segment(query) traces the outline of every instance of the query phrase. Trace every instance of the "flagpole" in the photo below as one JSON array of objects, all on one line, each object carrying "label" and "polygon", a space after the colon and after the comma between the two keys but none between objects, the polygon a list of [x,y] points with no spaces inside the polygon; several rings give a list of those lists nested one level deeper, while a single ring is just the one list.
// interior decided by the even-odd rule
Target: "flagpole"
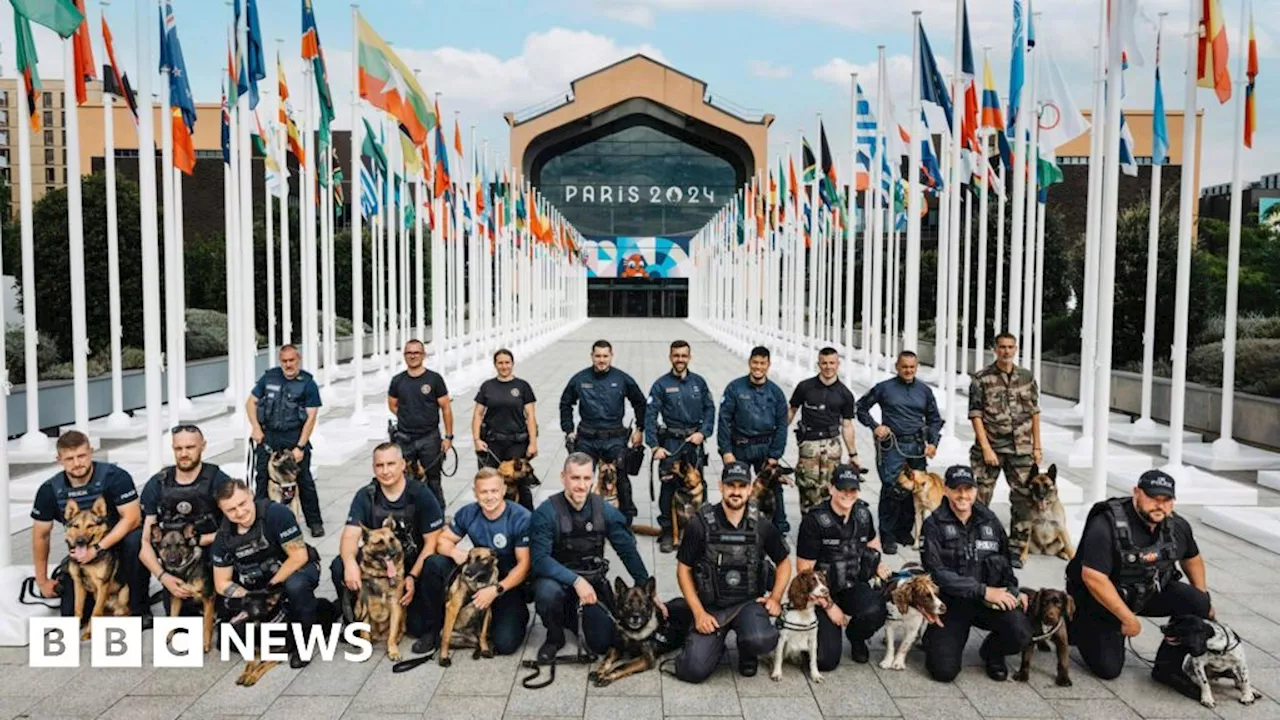
[{"label": "flagpole", "polygon": [[[414,205],[415,284],[416,337],[425,345],[427,341],[426,330],[425,305],[426,286],[423,229],[423,177],[432,170],[426,166],[428,154],[420,151],[420,155],[425,154],[421,161],[423,165],[415,178]],[[421,70],[414,68],[415,79],[419,78]],[[423,149],[428,148],[429,137],[424,143]],[[441,118],[436,117],[438,128]]]},{"label": "flagpole", "polygon": [[267,134],[263,138],[266,155],[264,159],[264,196],[266,237],[265,241],[264,256],[267,278],[267,330],[268,340],[267,351],[269,356],[275,356],[277,344],[276,321],[276,289],[274,252],[275,238],[273,203],[274,198],[267,176],[266,159],[270,159],[274,154],[274,138],[268,130],[262,129]]},{"label": "flagpole", "polygon": [[[145,358],[145,396],[148,449],[147,471],[152,474],[162,468],[162,438],[161,315],[159,259],[156,195],[156,177],[151,86],[153,61],[151,39],[156,27],[149,11],[152,5],[141,1],[137,6],[137,23],[136,36],[139,74],[137,96],[139,108],[138,140],[142,260],[142,281]],[[20,179],[20,189],[24,189],[27,201],[23,229],[29,232],[30,168],[26,176]],[[30,146],[24,132],[20,132],[19,140],[23,153]],[[35,358],[29,353],[27,370],[29,379],[35,366]],[[22,84],[19,83],[19,107],[23,107]],[[33,399],[32,386],[28,384],[28,398]],[[24,256],[24,275],[30,266]],[[25,129],[25,123],[20,123],[20,128]]]},{"label": "flagpole", "polygon": [[[862,284],[860,321],[861,325],[860,354],[864,367],[869,368],[871,363],[870,348],[870,339],[872,316],[870,309],[871,287],[870,279],[872,270],[868,262],[871,246],[871,195],[869,187],[864,193],[862,218],[863,222]],[[858,104],[858,73],[854,72],[850,74],[851,87],[850,157],[851,163],[851,174],[850,202],[853,206],[857,191],[858,164],[857,159],[857,127],[859,115]],[[846,324],[844,339],[847,354],[852,358],[852,321]],[[848,265],[851,272],[854,265],[854,243],[850,243]],[[849,297],[850,311],[853,306],[852,292]]]},{"label": "flagpole", "polygon": [[[1037,225],[1039,142],[1040,134],[1040,97],[1039,54],[1033,47],[1028,57],[1031,79],[1031,93],[1028,107],[1022,109],[1028,113],[1029,126],[1028,131],[1030,137],[1026,153],[1029,180],[1026,191],[1025,240],[1020,239],[1020,243],[1025,249],[1024,255],[1021,330],[1013,330],[1021,336],[1018,345],[1019,364],[1029,368],[1031,364],[1035,276],[1036,229]],[[1031,27],[1040,23],[1041,13],[1031,13]],[[1017,268],[1011,268],[1012,272],[1017,272]],[[1037,382],[1042,379],[1036,376]]]},{"label": "flagpole", "polygon": [[[360,110],[359,83],[359,62],[354,62],[352,67],[351,128],[349,153],[351,172],[351,233],[350,237],[352,329],[353,409],[349,421],[355,427],[369,424],[363,405],[365,377],[364,372],[364,335],[363,212],[360,200],[362,192],[361,174],[363,170],[360,155],[363,142],[363,124]],[[358,4],[351,3],[353,48],[359,49],[358,28]]]},{"label": "flagpole", "polygon": [[1043,310],[1044,276],[1045,222],[1047,199],[1046,201],[1038,203],[1037,242],[1037,249],[1035,270],[1036,286],[1034,337],[1034,351],[1032,363],[1033,378],[1043,378],[1041,374],[1043,350]]},{"label": "flagpole", "polygon": [[174,364],[178,369],[178,392],[176,398],[180,413],[191,409],[191,403],[187,396],[185,337],[187,333],[187,327],[185,319],[185,273],[184,260],[185,256],[184,243],[183,216],[182,171],[176,168],[170,168],[173,177],[175,210],[175,245],[178,257],[175,268],[178,310],[177,328],[182,339],[177,346]]},{"label": "flagpole", "polygon": [[[1151,417],[1153,386],[1157,279],[1162,196],[1162,176],[1163,162],[1152,162],[1148,232],[1146,293],[1145,297],[1144,342],[1141,406],[1140,416],[1134,423],[1134,430],[1149,433],[1157,430],[1157,425]],[[1159,69],[1159,51],[1166,12],[1160,12],[1158,19],[1156,64]]]},{"label": "flagpole", "polygon": [[[129,427],[131,419],[123,410],[123,388],[122,341],[118,223],[115,159],[113,101],[111,93],[103,92],[104,138],[108,256],[110,352],[112,381],[111,385],[112,411],[105,424],[112,428]],[[110,2],[101,2],[104,16]]]},{"label": "flagpole", "polygon": [[[986,339],[987,279],[989,220],[989,202],[991,179],[991,171],[988,156],[988,147],[991,134],[982,130],[979,121],[979,165],[981,176],[978,231],[977,270],[975,299],[976,305],[975,309],[976,321],[971,331],[973,335],[973,367],[976,372],[985,365],[985,355],[984,350]],[[988,59],[991,47],[987,46],[983,48],[984,68],[988,68]]]},{"label": "flagpole", "polygon": [[[445,312],[444,278],[446,267],[443,230],[446,224],[444,198],[444,193],[437,197],[434,182],[431,190],[434,220],[431,230],[431,350],[433,358],[441,358],[444,352],[445,322]],[[437,152],[443,147],[447,159],[448,145],[443,139],[444,128],[443,119],[438,117],[437,131],[438,137],[435,156],[437,167],[441,162]],[[438,100],[440,93],[436,92],[435,108],[439,107]],[[437,169],[433,168],[433,178]]]},{"label": "flagpole", "polygon": [[910,121],[911,127],[908,167],[911,179],[908,185],[908,225],[905,264],[905,271],[903,348],[918,353],[919,337],[919,301],[920,287],[921,221],[920,212],[923,199],[921,188],[922,179],[920,170],[922,131],[920,116],[922,110],[920,96],[921,84],[919,50],[920,16],[922,11],[913,11],[913,38]]},{"label": "flagpole", "polygon": [[[239,207],[241,268],[241,301],[244,365],[242,369],[243,389],[252,386],[256,379],[256,368],[259,351],[256,333],[256,312],[255,287],[252,183],[251,176],[252,146],[250,135],[250,92],[246,92],[239,99],[238,118],[239,154],[239,184],[240,202]],[[241,67],[252,91],[253,78],[248,67],[249,58],[248,33],[248,13],[246,7],[242,22],[238,30],[241,47],[244,53]],[[272,364],[272,359],[268,358],[268,365]]]},{"label": "flagpole", "polygon": [[[78,99],[74,96],[76,85],[75,36],[63,40],[64,54],[64,104],[67,148],[66,175],[68,215],[73,375],[73,404],[76,430],[88,431],[88,414],[87,323],[85,313],[83,210],[81,186],[78,111]],[[86,20],[77,32],[87,32]],[[24,297],[35,294],[32,284],[32,292],[24,293]]]},{"label": "flagpole", "polygon": [[947,318],[945,336],[946,360],[940,366],[948,375],[944,388],[949,419],[954,403],[956,384],[956,369],[959,365],[957,334],[959,303],[960,244],[962,229],[961,204],[964,200],[962,150],[963,86],[966,80],[963,65],[965,10],[965,0],[956,0],[953,58],[953,81],[951,85],[952,112],[950,133],[951,167],[948,190],[950,194],[947,243],[948,247],[946,255],[939,254],[940,259],[945,256],[948,274],[947,281]]},{"label": "flagpole", "polygon": [[1084,276],[1084,296],[1082,300],[1082,349],[1080,367],[1079,409],[1082,419],[1082,436],[1074,442],[1075,452],[1091,451],[1093,432],[1093,386],[1096,376],[1097,300],[1098,264],[1102,217],[1104,179],[1105,147],[1103,126],[1106,110],[1107,35],[1108,25],[1107,2],[1100,4],[1099,43],[1095,48],[1094,102],[1091,117],[1091,150],[1088,179],[1086,246]]},{"label": "flagpole", "polygon": [[[1027,149],[1028,115],[1025,100],[1025,75],[1018,87],[1017,102],[1011,97],[1009,102],[1018,108],[1015,124],[1015,136],[1012,150],[1014,179],[1013,186],[1011,233],[1009,239],[1012,246],[1011,251],[1009,279],[1008,320],[1005,326],[1005,331],[1017,334],[1021,329],[1023,250],[1025,235],[1025,220],[1027,184]],[[1022,0],[1015,0],[1015,13],[1021,13],[1026,20],[1018,30],[1017,42],[1012,51],[1026,54],[1026,23],[1031,21],[1030,13],[1019,10]],[[1026,339],[1020,337],[1018,343],[1020,347]]]},{"label": "flagpole", "polygon": [[[224,177],[224,241],[226,297],[227,341],[228,354],[227,387],[224,393],[224,400],[230,407],[238,407],[244,402],[242,365],[245,361],[241,351],[242,338],[240,332],[240,286],[239,227],[237,178],[238,136],[236,129],[236,114],[229,98],[225,108],[228,128],[227,145],[223,171]],[[235,67],[227,67],[227,96],[235,90]],[[234,64],[234,57],[229,61]],[[228,43],[230,52],[230,37]]]},{"label": "flagpole", "polygon": [[[291,241],[291,221],[288,202],[291,193],[290,186],[290,174],[288,170],[288,127],[279,122],[279,115],[286,112],[285,98],[281,97],[276,123],[280,128],[280,133],[269,133],[272,137],[270,152],[276,157],[280,175],[280,186],[282,193],[279,199],[280,233],[280,261],[281,344],[289,344],[293,342],[292,324]],[[279,59],[283,42],[283,38],[276,38],[277,48],[277,70],[279,74],[281,65]],[[353,266],[352,274],[359,272],[359,266]]]},{"label": "flagpole", "polygon": [[961,350],[959,356],[959,373],[956,380],[968,376],[970,337],[973,333],[973,328],[970,324],[971,317],[970,313],[972,280],[973,224],[973,195],[972,190],[965,197],[964,209],[963,244],[963,288],[961,296],[962,310],[961,328],[963,333],[961,341]]},{"label": "flagpole", "polygon": [[325,273],[325,269],[317,265],[322,262],[317,245],[319,241],[317,182],[318,164],[316,158],[313,127],[314,100],[312,90],[314,86],[313,71],[309,64],[303,64],[303,88],[304,110],[299,130],[302,135],[304,162],[299,175],[303,190],[301,207],[302,215],[302,244],[300,249],[303,276],[301,282],[304,319],[304,356],[319,384],[327,390],[332,384],[332,367],[322,367],[329,339],[324,332],[326,328],[320,314],[320,296],[323,289],[316,287],[322,281],[319,275]]},{"label": "flagpole", "polygon": [[[170,427],[180,424],[180,405],[177,401],[180,391],[178,379],[181,369],[176,366],[178,343],[183,342],[183,334],[179,329],[177,287],[174,281],[177,275],[176,266],[180,257],[176,244],[175,217],[172,169],[174,165],[172,125],[172,74],[164,48],[170,40],[164,0],[158,0],[162,21],[161,25],[160,112],[160,127],[162,155],[160,177],[163,202],[163,237],[165,345],[165,356],[167,395],[167,417]],[[149,68],[143,67],[141,72],[149,72]]]},{"label": "flagpole", "polygon": [[[997,221],[996,225],[997,243],[995,262],[995,273],[994,304],[992,322],[994,334],[998,334],[1004,331],[1003,317],[1004,313],[1004,265],[1005,243],[1005,223],[1008,188],[1005,163],[1001,160],[999,164],[998,177],[1001,191],[997,196]],[[985,354],[987,348],[983,347],[979,349]],[[996,130],[997,133],[1006,131],[1002,128]]]}]

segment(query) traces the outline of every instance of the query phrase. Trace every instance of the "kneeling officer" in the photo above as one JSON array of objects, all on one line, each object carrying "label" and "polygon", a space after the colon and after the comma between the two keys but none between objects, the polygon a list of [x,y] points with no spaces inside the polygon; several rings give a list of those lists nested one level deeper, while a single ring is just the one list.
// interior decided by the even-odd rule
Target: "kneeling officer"
[{"label": "kneeling officer", "polygon": [[818,612],[818,669],[823,672],[833,670],[839,663],[842,645],[839,632],[842,627],[851,644],[851,658],[858,663],[868,663],[869,653],[866,640],[882,627],[887,617],[886,605],[880,592],[871,588],[869,582],[873,577],[888,578],[890,570],[881,560],[880,545],[869,504],[859,498],[860,476],[857,467],[844,463],[834,469],[828,499],[806,513],[800,525],[797,543],[797,573],[814,568],[824,574],[833,601],[824,612]]},{"label": "kneeling officer", "polygon": [[[756,675],[759,655],[773,651],[780,635],[771,618],[781,615],[781,601],[791,575],[789,551],[775,525],[761,521],[756,511],[748,507],[751,484],[750,466],[743,461],[725,465],[720,485],[722,503],[704,505],[686,529],[678,553],[677,577],[684,601],[673,601],[672,618],[691,615],[692,630],[675,665],[675,675],[686,682],[701,683],[713,673],[724,651],[728,630],[736,632],[740,673],[747,678]],[[768,561],[777,566],[772,573]]]},{"label": "kneeling officer", "polygon": [[1032,634],[1029,618],[1019,608],[1025,609],[1025,597],[1020,597],[1018,582],[1008,557],[1008,537],[997,516],[985,505],[976,502],[977,492],[976,480],[969,467],[957,465],[946,470],[947,500],[924,523],[921,531],[924,541],[921,557],[923,568],[933,576],[947,609],[942,625],[929,625],[924,636],[927,669],[933,680],[951,682],[960,673],[962,653],[972,626],[988,630],[989,634],[979,650],[989,678],[999,681],[1007,679],[1006,656],[1021,652],[1031,642]]}]

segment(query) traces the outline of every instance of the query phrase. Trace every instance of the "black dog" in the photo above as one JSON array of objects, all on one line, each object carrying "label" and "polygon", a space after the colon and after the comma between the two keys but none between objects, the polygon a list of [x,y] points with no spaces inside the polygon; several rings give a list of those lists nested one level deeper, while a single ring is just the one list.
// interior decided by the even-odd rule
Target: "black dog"
[{"label": "black dog", "polygon": [[603,687],[617,680],[656,667],[658,657],[679,647],[682,643],[675,642],[668,621],[662,617],[657,608],[656,580],[651,576],[643,586],[628,587],[622,578],[615,578],[615,628],[617,632],[613,646],[609,649],[599,667],[588,676],[597,687]]},{"label": "black dog", "polygon": [[1162,626],[1161,631],[1168,643],[1185,649],[1188,654],[1183,660],[1182,671],[1199,686],[1201,704],[1212,709],[1216,705],[1211,690],[1211,681],[1217,678],[1226,677],[1233,679],[1236,687],[1241,693],[1240,704],[1252,704],[1257,696],[1251,686],[1245,655],[1240,636],[1224,624],[1191,615],[1174,616],[1168,624]]}]

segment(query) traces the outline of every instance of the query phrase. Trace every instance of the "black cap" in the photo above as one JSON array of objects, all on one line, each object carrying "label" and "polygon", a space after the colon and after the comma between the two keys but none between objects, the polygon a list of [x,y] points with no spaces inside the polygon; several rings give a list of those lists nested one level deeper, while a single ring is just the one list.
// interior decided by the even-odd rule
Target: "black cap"
[{"label": "black cap", "polygon": [[962,465],[955,465],[947,469],[945,475],[945,483],[946,487],[953,489],[960,487],[964,485],[976,486],[976,480],[970,467]]},{"label": "black cap", "polygon": [[1160,470],[1154,469],[1144,472],[1140,477],[1137,487],[1150,496],[1176,498],[1174,477]]},{"label": "black cap", "polygon": [[850,464],[840,464],[835,467],[833,473],[831,482],[836,489],[841,490],[856,490],[860,488],[860,475],[857,468]]},{"label": "black cap", "polygon": [[740,461],[735,461],[724,466],[721,479],[725,483],[735,483],[748,484],[752,482],[751,468],[748,463]]}]

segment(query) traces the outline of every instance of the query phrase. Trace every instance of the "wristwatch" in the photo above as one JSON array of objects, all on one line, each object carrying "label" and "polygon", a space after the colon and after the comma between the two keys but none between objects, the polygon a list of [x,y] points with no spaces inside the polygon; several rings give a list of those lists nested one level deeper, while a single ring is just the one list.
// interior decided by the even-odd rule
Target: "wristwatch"
[{"label": "wristwatch", "polygon": [[95,543],[91,546],[95,551],[95,553],[101,554],[104,550],[99,543]]},{"label": "wristwatch", "polygon": [[506,591],[506,588],[499,583],[496,587],[496,593],[497,597],[501,597]]},{"label": "wristwatch", "polygon": [[444,439],[449,441],[453,441],[454,439],[454,435],[450,434],[444,436]]}]

